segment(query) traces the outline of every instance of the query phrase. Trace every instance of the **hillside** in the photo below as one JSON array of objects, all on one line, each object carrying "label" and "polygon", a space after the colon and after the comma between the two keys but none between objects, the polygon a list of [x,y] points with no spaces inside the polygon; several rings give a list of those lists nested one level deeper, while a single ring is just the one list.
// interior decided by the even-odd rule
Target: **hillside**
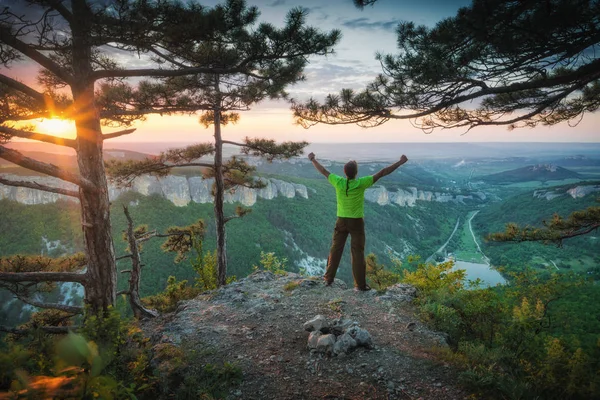
[{"label": "hillside", "polygon": [[[467,398],[467,393],[456,386],[457,372],[438,359],[436,348],[448,347],[443,336],[424,327],[415,315],[411,302],[414,291],[404,285],[392,288],[384,295],[375,292],[357,293],[346,288],[344,283],[337,280],[332,287],[325,287],[321,281],[294,274],[276,275],[269,272],[257,272],[243,280],[179,304],[177,312],[143,323],[142,328],[157,346],[169,343],[178,346],[186,352],[198,352],[202,364],[220,365],[224,362],[232,362],[241,368],[243,378],[240,385],[229,388],[229,397],[248,400],[287,399],[405,399],[451,400]],[[322,315],[330,321],[338,320],[356,323],[368,332],[372,340],[372,348],[359,347],[352,351],[335,356],[306,348],[309,334],[302,325],[318,315]]]},{"label": "hillside", "polygon": [[562,167],[550,164],[540,164],[536,165],[532,165],[511,170],[482,176],[477,178],[489,184],[497,184],[516,183],[532,181],[539,181],[543,182],[550,181],[556,181],[575,178],[576,180],[583,177],[579,174]]},{"label": "hillside", "polygon": [[561,247],[534,242],[518,243],[495,243],[485,242],[484,237],[491,233],[504,231],[506,223],[516,223],[522,226],[541,227],[543,221],[549,219],[556,213],[564,217],[575,211],[598,205],[597,199],[600,195],[600,182],[592,181],[528,191],[505,199],[501,202],[489,205],[482,210],[473,221],[473,228],[478,234],[483,244],[483,252],[490,258],[493,265],[511,266],[511,270],[522,270],[523,266],[532,266],[543,270],[558,271],[579,271],[584,272],[600,263],[597,234],[586,235],[564,241]]}]

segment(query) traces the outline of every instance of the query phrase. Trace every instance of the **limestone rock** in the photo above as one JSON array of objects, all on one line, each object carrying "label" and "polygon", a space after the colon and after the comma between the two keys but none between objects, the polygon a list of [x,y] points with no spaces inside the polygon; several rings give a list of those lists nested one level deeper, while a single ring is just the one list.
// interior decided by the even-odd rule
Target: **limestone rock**
[{"label": "limestone rock", "polygon": [[[170,175],[158,178],[150,175],[144,175],[135,179],[129,187],[118,187],[110,183],[108,187],[109,198],[112,202],[122,194],[129,191],[133,191],[145,196],[158,195],[169,200],[177,206],[187,206],[190,202],[201,203],[209,203],[213,202],[212,188],[215,179],[204,179],[200,176],[187,178],[182,176]],[[289,198],[308,198],[308,190],[305,185],[286,182],[280,180],[259,178],[267,185],[263,189],[258,189],[239,187],[225,193],[224,201],[228,203],[234,203],[238,202],[248,207],[255,204],[258,197],[268,200],[272,199],[280,195]],[[50,193],[34,189],[0,185],[0,200],[5,198],[25,204],[39,204],[52,203],[61,200],[78,201],[75,198],[54,193]],[[74,190],[76,185],[51,177],[33,176],[16,176],[7,174],[3,177],[12,180],[23,180],[56,187]]]},{"label": "limestone rock", "polygon": [[312,350],[316,349],[317,347],[318,342],[319,338],[323,335],[320,331],[314,331],[310,333],[308,340],[308,348]]},{"label": "limestone rock", "polygon": [[333,353],[337,355],[344,354],[348,353],[357,347],[357,342],[349,333],[345,333],[338,337],[334,345],[333,349]]},{"label": "limestone rock", "polygon": [[170,175],[158,179],[163,197],[171,201],[174,205],[179,207],[188,205],[191,200],[188,181],[185,177]]},{"label": "limestone rock", "polygon": [[317,342],[317,346],[315,350],[318,352],[328,354],[332,354],[333,352],[334,346],[336,342],[336,338],[335,335],[331,334],[324,334],[319,337]]},{"label": "limestone rock", "polygon": [[314,318],[304,323],[304,326],[303,324],[305,330],[310,332],[315,331],[322,331],[325,329],[329,329],[329,323],[325,317],[321,315],[318,315]]},{"label": "limestone rock", "polygon": [[346,334],[350,335],[356,342],[358,346],[362,346],[368,348],[372,348],[372,339],[370,334],[364,329],[360,328],[357,326],[351,326],[346,332]]},{"label": "limestone rock", "polygon": [[578,186],[574,188],[569,189],[567,192],[572,198],[580,198],[585,196],[588,194],[600,191],[600,185],[596,185],[594,186]]}]

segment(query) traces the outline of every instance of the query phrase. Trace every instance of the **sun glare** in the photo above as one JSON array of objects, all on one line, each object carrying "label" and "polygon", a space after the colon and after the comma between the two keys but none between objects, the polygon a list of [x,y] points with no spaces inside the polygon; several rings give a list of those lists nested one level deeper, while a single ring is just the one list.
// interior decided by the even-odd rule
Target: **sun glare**
[{"label": "sun glare", "polygon": [[50,119],[44,119],[37,123],[37,131],[41,133],[45,133],[60,136],[67,136],[73,133],[74,129],[73,122],[68,120],[56,118],[52,118]]}]

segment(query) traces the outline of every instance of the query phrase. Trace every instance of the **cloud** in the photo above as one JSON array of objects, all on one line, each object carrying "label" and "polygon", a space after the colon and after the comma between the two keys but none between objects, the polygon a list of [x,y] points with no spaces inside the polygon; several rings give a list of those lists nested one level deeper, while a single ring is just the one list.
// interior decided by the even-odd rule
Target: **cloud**
[{"label": "cloud", "polygon": [[286,0],[276,0],[267,6],[272,7],[273,7],[285,5],[286,4]]},{"label": "cloud", "polygon": [[342,22],[342,26],[352,29],[380,30],[390,31],[394,31],[398,25],[402,21],[398,19],[393,19],[385,21],[371,21],[369,18],[363,17]]},{"label": "cloud", "polygon": [[379,71],[374,71],[372,67],[357,60],[348,60],[348,62],[335,63],[327,62],[321,62],[309,65],[304,71],[306,77],[306,81],[299,83],[288,89],[290,96],[303,102],[312,96],[320,100],[328,94],[337,94],[343,88],[351,88],[355,90],[360,90],[364,88],[366,84],[373,80]]}]

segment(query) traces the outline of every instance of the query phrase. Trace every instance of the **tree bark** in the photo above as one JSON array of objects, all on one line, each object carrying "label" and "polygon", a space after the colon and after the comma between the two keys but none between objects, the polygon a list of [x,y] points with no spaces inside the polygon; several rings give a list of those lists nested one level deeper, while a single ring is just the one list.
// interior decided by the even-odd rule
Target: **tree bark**
[{"label": "tree bark", "polygon": [[132,267],[130,271],[129,284],[129,289],[128,294],[130,305],[134,314],[137,319],[146,318],[153,318],[159,316],[156,311],[145,308],[141,302],[139,295],[139,286],[141,275],[141,261],[138,244],[134,234],[133,221],[126,206],[123,206],[124,212],[128,222],[127,235],[129,247],[131,254],[131,261]]},{"label": "tree bark", "polygon": [[221,110],[219,104],[214,111],[214,126],[215,148],[214,165],[215,185],[214,206],[216,230],[217,248],[218,285],[223,287],[226,283],[227,267],[225,226],[224,205],[224,183],[222,163],[222,148],[223,146],[221,134]]},{"label": "tree bark", "polygon": [[85,0],[72,0],[73,20],[71,24],[73,43],[72,61],[74,81],[71,87],[74,99],[75,121],[77,135],[76,142],[77,160],[81,176],[95,186],[96,190],[92,191],[85,187],[80,187],[80,200],[85,249],[88,265],[88,280],[85,293],[85,302],[90,306],[93,313],[97,313],[115,304],[116,296],[116,266],[113,243],[111,235],[110,207],[107,182],[102,154],[103,144],[99,113],[95,104],[93,71],[91,61],[92,53],[89,41],[91,27],[88,25],[93,19],[91,10]]}]

